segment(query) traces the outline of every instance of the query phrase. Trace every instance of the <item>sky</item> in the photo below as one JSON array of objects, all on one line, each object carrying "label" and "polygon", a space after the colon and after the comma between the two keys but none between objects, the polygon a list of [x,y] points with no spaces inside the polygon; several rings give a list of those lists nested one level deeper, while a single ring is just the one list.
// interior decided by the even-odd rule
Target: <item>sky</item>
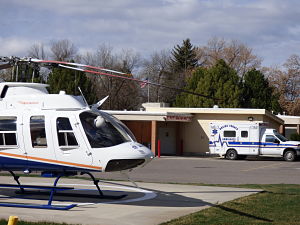
[{"label": "sky", "polygon": [[180,45],[184,39],[190,38],[192,44],[196,46],[205,46],[210,39],[215,37],[227,40],[237,40],[252,48],[254,54],[262,58],[262,66],[280,66],[293,54],[300,54],[300,1],[295,0],[166,0],[57,0],[0,0],[0,56],[26,56],[29,48],[34,44],[42,43],[47,47],[53,41],[67,39],[71,41],[78,49],[82,53],[93,51],[102,44],[110,45],[116,52],[125,49],[130,49],[146,57],[157,51],[171,49],[178,44]]}]

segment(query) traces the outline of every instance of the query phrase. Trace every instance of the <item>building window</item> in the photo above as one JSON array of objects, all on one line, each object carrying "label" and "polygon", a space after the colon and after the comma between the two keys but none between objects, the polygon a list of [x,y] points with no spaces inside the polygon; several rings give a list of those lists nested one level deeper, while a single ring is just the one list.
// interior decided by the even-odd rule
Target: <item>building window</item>
[{"label": "building window", "polygon": [[60,147],[63,146],[78,146],[78,143],[75,136],[70,123],[69,119],[64,117],[59,117],[56,122],[57,126],[57,128],[58,142]]},{"label": "building window", "polygon": [[236,131],[224,131],[224,137],[236,137]]},{"label": "building window", "polygon": [[45,127],[45,117],[43,116],[32,116],[30,119],[30,131],[31,135],[32,147],[37,148],[44,147],[42,148],[47,147],[47,143]]},{"label": "building window", "polygon": [[248,131],[241,131],[241,137],[243,138],[247,138],[248,136]]},{"label": "building window", "polygon": [[16,124],[17,118],[15,117],[0,117],[0,147],[7,146],[17,146],[16,134],[17,132],[16,128]]}]

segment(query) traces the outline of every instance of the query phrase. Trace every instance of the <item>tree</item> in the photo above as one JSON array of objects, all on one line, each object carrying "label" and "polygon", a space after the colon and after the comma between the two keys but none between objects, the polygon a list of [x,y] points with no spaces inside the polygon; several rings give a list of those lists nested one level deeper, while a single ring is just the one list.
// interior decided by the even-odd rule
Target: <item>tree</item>
[{"label": "tree", "polygon": [[41,59],[45,59],[47,58],[47,54],[46,54],[44,45],[41,43],[35,43],[37,44],[33,44],[29,49],[28,52],[28,56],[34,58]]},{"label": "tree", "polygon": [[270,111],[281,112],[281,109],[279,103],[279,97],[278,95],[274,93],[273,87],[270,86],[268,81],[264,76],[264,75],[261,71],[254,69],[252,69],[246,73],[244,77],[242,97],[242,106],[245,108],[259,108],[266,109]]},{"label": "tree", "polygon": [[240,42],[235,40],[227,41],[223,39],[217,38],[213,38],[208,41],[207,45],[201,47],[201,46],[195,49],[196,55],[197,53],[198,64],[206,67],[210,67],[216,64],[216,62],[222,59],[232,68],[235,69],[239,76],[243,77],[246,72],[250,70],[255,68],[259,68],[262,60],[257,56],[252,53],[252,49]]},{"label": "tree", "polygon": [[[139,85],[135,82],[113,77],[103,76],[93,76],[93,83],[95,87],[97,96],[100,99],[108,95],[110,96],[107,101],[103,105],[102,109],[112,109],[110,110],[118,109],[122,110],[125,109],[130,110],[139,108],[140,104],[140,100]],[[123,50],[118,54],[113,53],[113,48],[105,44],[99,46],[95,53],[90,52],[83,56],[82,59],[87,64],[105,68],[115,70],[126,73],[128,74],[123,76],[131,76],[132,71],[136,69],[140,62],[140,56],[132,50]]]},{"label": "tree", "polygon": [[74,44],[70,41],[66,39],[62,40],[56,41],[52,41],[50,49],[51,49],[52,54],[52,58],[53,60],[62,61],[69,61],[73,60],[76,55],[77,51],[77,50]]},{"label": "tree", "polygon": [[[154,52],[149,59],[143,61],[143,69],[141,72],[143,78],[147,79],[151,82],[158,83],[156,84],[171,86],[175,86],[174,82],[171,75],[171,71],[170,60],[171,60],[170,51],[166,50],[163,50],[159,52]],[[150,85],[147,89],[147,93],[149,87],[149,100],[153,102],[171,102],[174,95],[174,93],[172,90],[164,88],[157,86]]]},{"label": "tree", "polygon": [[241,106],[241,91],[240,80],[235,70],[229,67],[224,60],[219,60],[213,67],[209,68],[198,68],[193,72],[192,77],[188,79],[187,89],[195,92],[209,97],[200,97],[195,95],[187,94],[182,94],[176,98],[175,106],[180,107],[212,107],[215,105],[222,107],[237,108]]},{"label": "tree", "polygon": [[[198,83],[202,81],[204,79],[205,75],[206,72],[207,74],[207,69],[203,67],[199,67],[194,71],[190,77],[187,77],[186,85],[184,88],[185,90],[193,92],[196,92],[197,86],[198,88]],[[182,93],[176,97],[175,104],[175,106],[180,107],[201,107],[200,101],[200,97],[195,95],[188,94],[183,92],[184,93]]]},{"label": "tree", "polygon": [[300,58],[298,55],[291,55],[283,66],[287,69],[283,70],[279,68],[270,68],[265,72],[268,74],[268,78],[270,82],[275,88],[276,93],[278,93],[279,97],[279,102],[282,109],[289,115],[300,115]]},{"label": "tree", "polygon": [[95,95],[95,94],[91,80],[87,78],[86,74],[82,72],[74,70],[61,68],[54,68],[50,74],[49,73],[48,83],[50,86],[50,93],[57,94],[61,90],[65,91],[67,94],[74,95],[80,95],[80,93],[78,89],[79,86],[82,91],[84,96],[89,104],[91,104],[95,103],[97,99]]},{"label": "tree", "polygon": [[174,49],[172,51],[172,65],[175,72],[184,72],[184,74],[193,69],[196,68],[197,64],[197,60],[198,61],[196,57],[195,47],[191,44],[190,39],[185,39],[187,40],[183,40],[183,42],[181,46],[178,45],[174,47]]}]

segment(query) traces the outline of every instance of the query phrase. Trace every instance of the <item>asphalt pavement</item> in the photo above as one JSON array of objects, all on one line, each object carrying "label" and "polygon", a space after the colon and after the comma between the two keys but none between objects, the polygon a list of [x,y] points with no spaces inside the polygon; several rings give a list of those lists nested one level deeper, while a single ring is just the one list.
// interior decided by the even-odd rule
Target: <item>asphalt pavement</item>
[{"label": "asphalt pavement", "polygon": [[[153,160],[143,168],[138,168],[128,173],[130,178],[135,181],[173,183],[186,183],[209,184],[277,184],[281,183],[288,184],[300,184],[300,161],[291,162],[287,162],[279,158],[249,158],[245,160],[229,160],[221,158],[179,157],[166,157],[156,158]],[[95,176],[101,179],[126,180],[126,176],[123,175],[117,172],[118,173],[95,173]]]}]

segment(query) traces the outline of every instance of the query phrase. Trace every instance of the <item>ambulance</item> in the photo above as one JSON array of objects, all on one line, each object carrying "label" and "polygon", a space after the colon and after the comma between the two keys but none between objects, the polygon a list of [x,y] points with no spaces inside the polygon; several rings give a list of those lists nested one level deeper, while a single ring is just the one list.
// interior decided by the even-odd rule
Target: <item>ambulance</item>
[{"label": "ambulance", "polygon": [[210,123],[210,134],[209,147],[211,155],[217,155],[232,160],[239,159],[243,159],[249,156],[258,156],[283,157],[287,161],[295,161],[299,155],[300,157],[300,142],[296,141],[290,141],[274,129],[268,128],[266,123],[250,122],[242,123],[218,122]]}]

